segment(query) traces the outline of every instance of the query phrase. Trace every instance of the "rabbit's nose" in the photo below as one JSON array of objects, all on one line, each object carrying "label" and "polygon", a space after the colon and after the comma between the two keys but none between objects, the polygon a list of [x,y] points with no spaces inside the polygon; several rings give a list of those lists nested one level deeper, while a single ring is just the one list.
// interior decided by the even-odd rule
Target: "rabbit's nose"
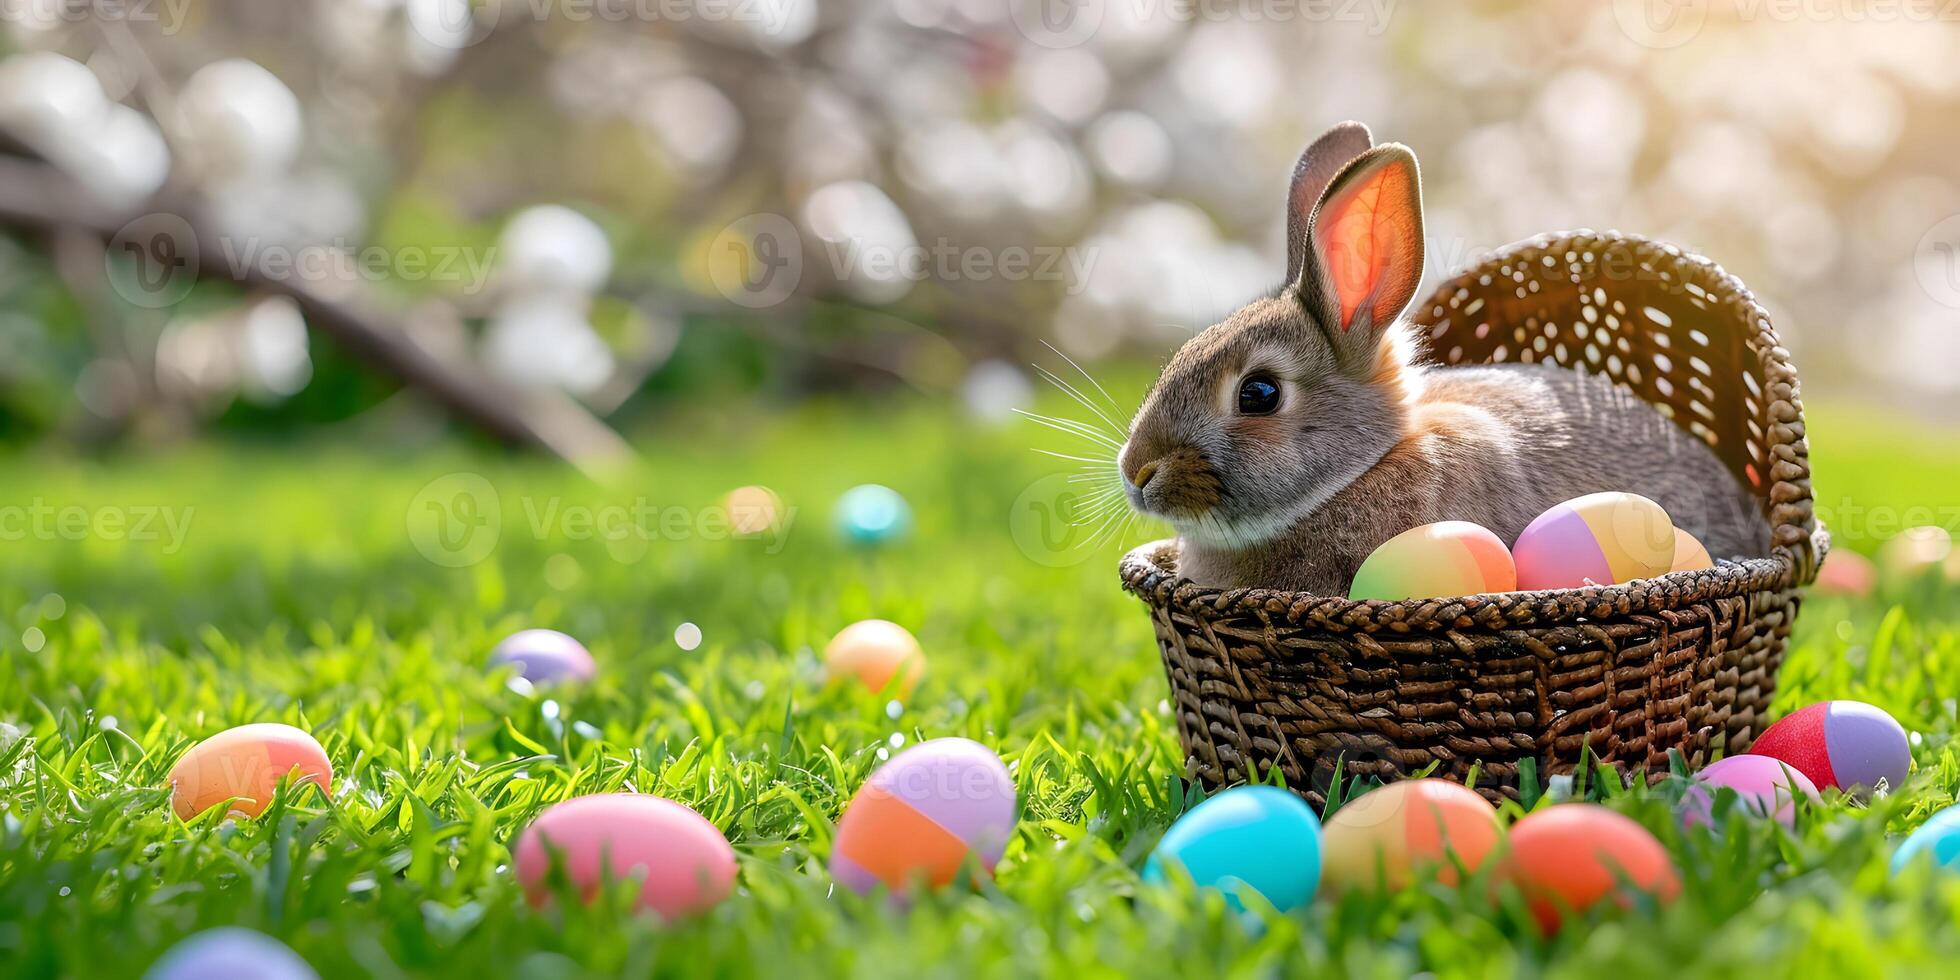
[{"label": "rabbit's nose", "polygon": [[1141,465],[1132,478],[1132,482],[1138,490],[1144,489],[1158,470],[1160,461],[1154,460]]}]

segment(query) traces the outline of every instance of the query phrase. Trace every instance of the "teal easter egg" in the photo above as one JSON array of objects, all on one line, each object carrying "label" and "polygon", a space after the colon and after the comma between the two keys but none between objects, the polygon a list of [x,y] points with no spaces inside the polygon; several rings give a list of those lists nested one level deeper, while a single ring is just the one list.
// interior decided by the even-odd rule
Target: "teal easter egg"
[{"label": "teal easter egg", "polygon": [[847,491],[838,501],[834,519],[840,534],[852,542],[869,545],[881,544],[901,538],[911,527],[911,510],[904,498],[891,488],[875,484],[864,484]]},{"label": "teal easter egg", "polygon": [[1438,598],[1515,591],[1518,575],[1509,551],[1494,533],[1472,522],[1447,521],[1423,525],[1400,533],[1375,549],[1357,571],[1348,596],[1352,599],[1402,600]]},{"label": "teal easter egg", "polygon": [[1936,813],[1907,837],[1892,857],[1891,870],[1896,874],[1916,861],[1930,859],[1935,866],[1951,871],[1960,871],[1960,806],[1951,806]]},{"label": "teal easter egg", "polygon": [[1243,888],[1256,891],[1280,911],[1290,911],[1308,904],[1317,892],[1322,870],[1321,828],[1317,816],[1307,802],[1285,790],[1270,786],[1249,786],[1226,790],[1187,812],[1168,830],[1147,861],[1143,874],[1145,881],[1165,882],[1173,865],[1180,866],[1198,886],[1219,888],[1235,908],[1243,908],[1237,893]]}]

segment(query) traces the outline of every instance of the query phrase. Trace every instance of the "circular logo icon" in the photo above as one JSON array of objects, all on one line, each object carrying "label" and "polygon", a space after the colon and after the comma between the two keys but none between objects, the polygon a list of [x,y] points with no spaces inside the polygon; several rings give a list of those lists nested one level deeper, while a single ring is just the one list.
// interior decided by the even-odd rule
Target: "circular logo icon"
[{"label": "circular logo icon", "polygon": [[416,550],[431,563],[445,567],[458,568],[476,564],[490,555],[497,545],[501,534],[502,512],[499,496],[493,485],[479,473],[457,472],[440,477],[426,485],[413,499],[406,517],[407,532]]},{"label": "circular logo icon", "polygon": [[1914,273],[1922,289],[1937,302],[1948,307],[1960,308],[1960,215],[1952,215],[1932,226],[1917,244],[1914,256]]},{"label": "circular logo icon", "polygon": [[152,213],[138,218],[124,225],[111,240],[105,253],[105,272],[115,294],[133,305],[150,309],[159,309],[179,303],[191,292],[199,270],[199,242],[195,231],[184,218],[168,213]]},{"label": "circular logo icon", "polygon": [[1042,47],[1056,49],[1080,46],[1090,40],[1100,28],[1106,11],[1107,0],[1012,0],[1009,11],[1017,29],[1027,40]]},{"label": "circular logo icon", "polygon": [[1672,48],[1687,43],[1699,34],[1706,20],[1708,0],[1614,0],[1613,5],[1615,19],[1622,32],[1633,41],[1647,47],[1661,49]]},{"label": "circular logo icon", "polygon": [[408,26],[415,36],[432,46],[444,50],[457,50],[475,45],[487,37],[496,27],[501,16],[502,2],[498,0],[478,5],[470,0],[408,0],[405,7],[405,15]]},{"label": "circular logo icon", "polygon": [[784,216],[771,213],[756,213],[741,218],[723,228],[708,245],[707,266],[711,282],[724,297],[741,306],[756,309],[778,305],[789,297],[799,283],[803,268],[802,243],[796,227]]},{"label": "circular logo icon", "polygon": [[1108,537],[1109,525],[1127,517],[1127,501],[1100,488],[1098,483],[1076,481],[1070,474],[1059,473],[1041,479],[1024,490],[1012,503],[1008,516],[1010,535],[1023,555],[1039,564],[1057,568],[1077,565],[1096,554]]}]

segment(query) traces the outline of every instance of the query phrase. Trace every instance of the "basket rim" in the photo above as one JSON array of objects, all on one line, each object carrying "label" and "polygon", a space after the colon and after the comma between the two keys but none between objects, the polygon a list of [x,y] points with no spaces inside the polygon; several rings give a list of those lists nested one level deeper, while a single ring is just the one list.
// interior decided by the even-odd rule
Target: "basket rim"
[{"label": "basket rim", "polygon": [[[1800,584],[1796,557],[1781,547],[1767,556],[1736,561],[1723,559],[1712,569],[1678,572],[1611,585],[1403,600],[1356,599],[1258,587],[1230,589],[1202,586],[1176,572],[1177,539],[1162,539],[1138,546],[1124,555],[1120,565],[1123,588],[1154,606],[1201,617],[1213,617],[1237,611],[1266,613],[1293,625],[1313,625],[1335,632],[1431,632],[1480,628],[1497,629],[1571,624],[1579,620],[1598,620],[1673,610],[1691,604],[1796,588]],[[1829,533],[1820,525],[1811,542],[1819,555],[1828,551]]]}]

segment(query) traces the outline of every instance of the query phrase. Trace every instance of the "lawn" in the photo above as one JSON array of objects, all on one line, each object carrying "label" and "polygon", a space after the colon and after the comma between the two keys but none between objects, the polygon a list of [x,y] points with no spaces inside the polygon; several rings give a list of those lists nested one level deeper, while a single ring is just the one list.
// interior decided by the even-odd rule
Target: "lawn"
[{"label": "lawn", "polygon": [[[1117,544],[1060,568],[1029,559],[1009,529],[1009,502],[1062,464],[1027,447],[1067,448],[1024,425],[979,430],[927,404],[899,411],[817,406],[786,417],[674,419],[671,437],[644,440],[645,466],[607,489],[539,463],[459,450],[434,455],[331,445],[201,449],[107,462],[17,454],[0,474],[0,722],[0,976],[135,976],[186,932],[238,923],[280,936],[326,976],[1234,975],[1652,977],[1949,974],[1960,953],[1960,877],[1887,876],[1891,840],[1952,800],[1960,786],[1960,588],[1888,579],[1875,600],[1812,599],[1783,672],[1779,711],[1833,696],[1874,701],[1920,734],[1911,784],[1866,810],[1840,801],[1803,814],[1796,834],[1734,821],[1720,837],[1680,834],[1659,794],[1617,791],[1607,800],[1659,833],[1685,873],[1685,898],[1662,911],[1611,911],[1548,942],[1534,936],[1520,907],[1475,888],[1418,887],[1383,899],[1346,898],[1248,930],[1213,896],[1141,885],[1137,872],[1155,839],[1198,795],[1186,784],[1147,618],[1116,585]],[[982,740],[1012,765],[1024,813],[994,882],[897,910],[831,887],[824,869],[835,819],[857,784],[894,748],[949,734]],[[724,830],[742,857],[737,894],[703,919],[662,928],[610,905],[532,911],[511,879],[508,847],[532,815],[562,797],[627,787],[691,804]],[[1960,442],[1847,409],[1812,413],[1820,501],[1850,547],[1870,553],[1898,523],[1960,523]],[[248,721],[289,721],[318,734],[336,764],[332,801],[306,788],[254,823],[178,822],[167,806],[164,773],[187,744]],[[584,534],[583,509],[637,502],[689,516],[746,483],[771,485],[795,511],[779,541],[675,529],[642,548]],[[838,627],[872,615],[911,626],[931,659],[928,677],[905,705],[823,682],[815,651]],[[434,478],[479,473],[495,488],[502,527],[484,561],[455,567],[424,557],[409,533]],[[520,693],[482,665],[498,638],[523,626],[554,626],[584,638],[602,665],[600,680],[578,692]],[[905,544],[866,554],[836,540],[827,511],[842,489],[869,480],[899,488],[916,507],[916,532]],[[683,621],[698,624],[706,641],[687,652],[673,639]]]}]

